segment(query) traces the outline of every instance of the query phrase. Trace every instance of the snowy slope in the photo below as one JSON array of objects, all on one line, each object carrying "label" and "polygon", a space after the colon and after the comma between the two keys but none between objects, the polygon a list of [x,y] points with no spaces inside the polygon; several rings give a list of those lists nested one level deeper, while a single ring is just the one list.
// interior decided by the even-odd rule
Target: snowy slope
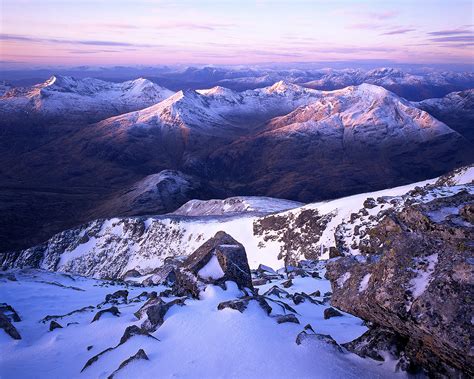
[{"label": "snowy slope", "polygon": [[[405,377],[405,374],[394,373],[393,363],[389,361],[383,364],[361,358],[346,351],[341,352],[323,341],[306,341],[300,345],[295,344],[296,337],[309,322],[318,333],[329,334],[339,343],[349,342],[367,330],[361,320],[348,314],[326,320],[322,317],[327,305],[305,302],[294,306],[300,324],[290,323],[279,324],[273,316],[283,311],[272,303],[272,314],[268,317],[255,301],[242,313],[231,309],[217,310],[217,304],[243,295],[233,282],[227,282],[227,290],[209,284],[199,299],[186,299],[184,306],[174,306],[166,313],[163,324],[151,335],[157,339],[139,335],[133,337],[115,349],[105,353],[89,367],[81,371],[87,361],[96,354],[119,343],[126,327],[141,324],[134,314],[144,303],[146,298],[135,298],[144,291],[163,291],[165,286],[135,287],[35,270],[9,272],[0,278],[2,301],[12,306],[19,314],[21,321],[13,323],[21,335],[22,340],[13,340],[0,328],[0,378],[107,378],[121,363],[142,348],[150,360],[134,361],[118,372],[114,378],[149,378],[158,375],[162,378],[249,378],[305,377],[322,378],[378,378]],[[120,314],[116,316],[106,313],[97,321],[90,323],[106,295],[124,289],[129,291],[128,299],[136,300],[117,304]],[[318,290],[323,294],[331,288],[328,280],[297,277],[288,293],[303,292],[311,293]],[[48,331],[50,321],[40,322],[46,315],[62,315],[84,307],[91,307],[82,312],[55,319],[63,328]],[[261,294],[274,284],[281,285],[281,279],[260,287]],[[104,304],[100,309],[107,309],[112,304]],[[167,302],[173,299],[162,297]]]},{"label": "snowy slope", "polygon": [[191,200],[173,212],[173,214],[187,216],[201,216],[220,215],[247,212],[254,212],[271,213],[299,207],[302,203],[280,199],[260,197],[248,197],[233,197],[222,200],[221,199],[207,200]]},{"label": "snowy slope", "polygon": [[5,115],[21,112],[50,118],[67,119],[79,119],[88,121],[101,119],[109,116],[143,108],[159,102],[172,95],[173,92],[161,87],[146,79],[141,78],[121,83],[114,83],[92,78],[77,79],[65,76],[53,76],[45,82],[28,88],[14,88],[6,92],[0,99],[0,112]]},{"label": "snowy slope", "polygon": [[[438,179],[371,193],[362,194],[325,202],[312,204],[286,211],[265,216],[249,212],[238,215],[208,216],[187,216],[169,215],[149,217],[117,218],[106,220],[98,220],[56,235],[44,244],[7,256],[1,265],[5,268],[31,266],[55,271],[68,272],[100,278],[122,277],[128,270],[135,269],[144,275],[161,266],[166,257],[188,255],[218,231],[224,230],[245,246],[250,266],[255,269],[260,263],[277,268],[283,265],[279,254],[290,246],[295,258],[328,259],[331,248],[336,246],[347,254],[361,254],[360,249],[367,237],[363,232],[380,220],[388,209],[403,207],[406,203],[427,202],[436,197],[450,196],[464,190],[474,194],[474,185],[465,183],[472,181],[474,167],[449,175],[449,182]],[[423,190],[415,189],[423,186]]]}]

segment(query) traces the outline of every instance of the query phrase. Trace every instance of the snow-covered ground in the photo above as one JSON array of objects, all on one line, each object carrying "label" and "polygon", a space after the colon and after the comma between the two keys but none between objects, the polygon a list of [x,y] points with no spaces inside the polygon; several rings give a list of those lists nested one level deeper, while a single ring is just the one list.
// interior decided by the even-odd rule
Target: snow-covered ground
[{"label": "snow-covered ground", "polygon": [[[347,352],[339,352],[333,346],[320,341],[306,340],[300,345],[295,344],[296,337],[308,322],[317,333],[329,334],[339,343],[347,342],[367,331],[361,320],[347,314],[325,320],[322,312],[329,306],[304,302],[293,306],[301,323],[277,323],[274,317],[268,316],[253,300],[243,313],[230,309],[217,310],[218,303],[242,296],[233,282],[227,282],[227,291],[215,286],[207,286],[199,300],[187,299],[184,306],[174,306],[166,313],[163,325],[153,334],[160,341],[144,336],[135,336],[117,348],[106,353],[81,373],[81,369],[91,357],[108,348],[117,345],[126,327],[140,324],[134,314],[145,300],[118,305],[120,316],[116,317],[106,313],[97,321],[90,323],[98,309],[93,309],[55,320],[64,327],[49,332],[49,323],[39,321],[48,315],[62,315],[77,309],[101,303],[107,294],[126,287],[122,284],[116,284],[80,277],[34,270],[9,271],[16,277],[16,281],[0,278],[0,300],[15,308],[21,318],[20,322],[13,323],[22,336],[22,340],[13,340],[0,329],[0,378],[106,378],[126,359],[142,348],[150,360],[134,361],[116,374],[113,378],[231,378],[375,378],[406,377],[401,373],[395,373],[391,362],[382,364]],[[323,294],[331,289],[328,280],[309,277],[295,277],[293,286],[286,289],[289,293],[319,291]],[[128,286],[129,299],[145,291],[162,291],[164,286],[150,288]],[[261,294],[275,284],[281,284],[281,279],[260,287]],[[283,313],[280,307],[270,303],[273,308],[271,315]]]}]

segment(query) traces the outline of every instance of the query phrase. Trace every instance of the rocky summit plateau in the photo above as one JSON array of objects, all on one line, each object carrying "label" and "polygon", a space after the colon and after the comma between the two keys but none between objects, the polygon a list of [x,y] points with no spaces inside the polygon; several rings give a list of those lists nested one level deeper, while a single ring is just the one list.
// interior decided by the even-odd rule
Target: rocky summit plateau
[{"label": "rocky summit plateau", "polygon": [[0,378],[460,378],[474,378],[473,322],[474,284],[474,110],[472,73],[429,70],[405,71],[398,69],[301,69],[200,67],[162,71],[148,78],[122,80],[57,74],[37,83],[1,83],[0,98]]}]

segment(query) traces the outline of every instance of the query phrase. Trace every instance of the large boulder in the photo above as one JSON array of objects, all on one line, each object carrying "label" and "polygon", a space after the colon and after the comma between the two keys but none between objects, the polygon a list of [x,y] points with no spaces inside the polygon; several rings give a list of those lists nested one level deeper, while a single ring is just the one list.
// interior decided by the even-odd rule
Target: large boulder
[{"label": "large boulder", "polygon": [[474,275],[474,227],[460,211],[473,202],[474,196],[464,191],[450,197],[437,199],[427,203],[407,206],[400,211],[387,214],[384,219],[368,231],[375,254],[364,257],[340,257],[327,264],[327,275],[332,285],[332,304],[342,310],[387,328],[407,339],[406,348],[407,357],[415,364],[421,366],[431,375],[474,375],[474,367],[472,323],[472,314]]},{"label": "large boulder", "polygon": [[190,294],[197,298],[204,285],[209,283],[216,284],[222,284],[228,281],[233,281],[242,289],[247,288],[253,290],[251,273],[244,246],[238,242],[225,232],[219,230],[216,235],[204,243],[185,260],[176,272],[176,279],[174,287],[177,294],[182,295]]}]

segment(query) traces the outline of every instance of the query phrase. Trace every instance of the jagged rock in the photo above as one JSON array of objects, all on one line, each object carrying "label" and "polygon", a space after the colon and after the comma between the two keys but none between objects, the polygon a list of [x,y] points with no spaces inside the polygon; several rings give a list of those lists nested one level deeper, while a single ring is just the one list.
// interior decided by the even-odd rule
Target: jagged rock
[{"label": "jagged rock", "polygon": [[[108,348],[95,355],[88,360],[81,370],[82,373],[86,368],[90,367],[93,363],[97,362],[100,357],[105,354],[116,349],[116,348],[125,343],[131,338],[136,335],[143,335],[158,341],[160,341],[156,338],[149,334],[146,330],[142,329],[135,325],[133,325],[126,328],[123,335],[120,340],[120,341],[116,346]],[[88,346],[88,350],[90,350],[89,348]]]},{"label": "jagged rock", "polygon": [[146,316],[146,320],[142,324],[143,329],[149,332],[154,332],[158,327],[162,325],[164,321],[164,317],[169,309],[174,305],[184,305],[186,298],[182,298],[176,299],[166,303],[160,297],[151,299],[144,304],[135,314],[137,318],[141,319]]},{"label": "jagged rock", "polygon": [[87,311],[91,311],[96,307],[92,306],[87,306],[76,310],[75,310],[63,315],[48,315],[44,317],[41,321],[42,323],[46,323],[47,321],[59,319],[70,316],[76,313],[81,313]]},{"label": "jagged rock", "polygon": [[344,256],[343,252],[340,251],[337,247],[333,246],[332,245],[329,249],[329,258],[334,258]]},{"label": "jagged rock", "polygon": [[290,279],[286,280],[288,281],[282,282],[282,286],[285,288],[288,288],[292,286],[293,285],[293,281]]},{"label": "jagged rock", "polygon": [[122,280],[125,280],[129,278],[134,278],[142,276],[142,275],[139,271],[135,269],[130,269],[132,270],[128,270],[125,274],[122,275]]},{"label": "jagged rock", "polygon": [[252,282],[253,286],[259,286],[267,284],[270,281],[266,278],[256,278],[258,279],[253,279]]},{"label": "jagged rock", "polygon": [[413,364],[422,366],[430,375],[449,375],[457,370],[468,376],[474,375],[474,363],[472,355],[467,354],[473,344],[471,317],[474,298],[473,286],[474,268],[472,261],[474,232],[472,225],[460,221],[459,210],[473,201],[474,196],[466,192],[460,192],[453,196],[435,199],[425,204],[406,205],[398,211],[390,214],[369,230],[370,244],[377,247],[377,255],[370,255],[363,259],[344,257],[327,264],[327,276],[331,281],[333,291],[332,304],[342,310],[390,329],[408,339],[406,355]]},{"label": "jagged rock", "polygon": [[319,290],[316,290],[316,291],[310,294],[309,296],[314,297],[320,297],[321,295],[321,294]]},{"label": "jagged rock", "polygon": [[310,273],[311,277],[315,278],[316,279],[321,279],[321,278],[318,272],[316,271]]},{"label": "jagged rock", "polygon": [[269,315],[271,313],[272,309],[265,299],[261,296],[247,296],[234,300],[226,301],[218,304],[217,310],[222,310],[226,308],[237,310],[242,313],[248,306],[249,302],[253,300],[257,302],[262,309]]},{"label": "jagged rock", "polygon": [[335,317],[339,317],[343,316],[343,314],[337,310],[331,307],[330,308],[326,308],[324,311],[324,319],[329,319]]},{"label": "jagged rock", "polygon": [[132,362],[138,360],[150,360],[143,349],[139,349],[136,354],[130,357],[121,363],[117,370],[114,371],[108,378],[108,379],[112,379],[116,373],[125,367]]},{"label": "jagged rock", "polygon": [[275,317],[278,324],[285,323],[295,323],[299,324],[300,323],[297,317],[293,314],[289,313],[289,314],[281,315],[277,315],[273,316]]},{"label": "jagged rock", "polygon": [[276,296],[279,298],[286,298],[290,296],[290,295],[287,291],[283,290],[277,286],[275,285],[272,287],[263,294],[263,296]]},{"label": "jagged rock", "polygon": [[315,304],[320,304],[320,302],[311,298],[312,297],[303,292],[299,293],[296,293],[292,295],[292,299],[295,305],[297,305],[306,301],[307,300],[312,303]]},{"label": "jagged rock", "polygon": [[49,331],[52,331],[56,329],[63,328],[59,323],[53,320],[53,321],[50,322]]},{"label": "jagged rock", "polygon": [[114,304],[127,303],[128,294],[129,294],[127,290],[119,290],[111,294],[107,294],[105,298],[105,303],[110,303]]},{"label": "jagged rock", "polygon": [[14,339],[19,340],[21,339],[21,337],[15,326],[13,326],[7,316],[5,316],[1,311],[0,314],[0,329],[3,329],[8,335]]},{"label": "jagged rock", "polygon": [[112,306],[112,307],[98,311],[91,322],[91,323],[99,320],[104,313],[110,313],[113,315],[118,317],[120,315],[120,311],[119,310],[116,306]]},{"label": "jagged rock", "polygon": [[156,291],[149,292],[145,291],[143,291],[143,292],[136,296],[130,299],[129,298],[129,302],[139,302],[144,300],[145,299],[150,299],[155,298],[158,296]]},{"label": "jagged rock", "polygon": [[342,344],[343,347],[352,352],[364,358],[369,357],[378,361],[383,361],[385,360],[382,353],[388,353],[395,359],[399,359],[401,353],[404,349],[407,343],[408,339],[386,328],[376,326],[371,328],[361,336],[350,342]]},{"label": "jagged rock", "polygon": [[299,333],[296,338],[296,345],[300,345],[307,342],[312,341],[322,342],[331,346],[337,350],[337,351],[342,352],[342,349],[338,343],[329,335],[315,333],[313,329],[310,325],[307,325],[302,332]]},{"label": "jagged rock", "polygon": [[177,271],[179,266],[182,262],[180,258],[176,259],[169,257],[165,259],[164,265],[154,270],[151,276],[144,280],[143,284],[148,286],[155,285],[163,284],[168,286],[172,286],[176,280]]},{"label": "jagged rock", "polygon": [[118,346],[123,344],[129,340],[131,338],[136,335],[142,335],[158,340],[156,337],[154,337],[148,333],[148,331],[135,325],[131,325],[126,328],[122,336],[118,345]]},{"label": "jagged rock", "polygon": [[15,309],[11,306],[6,303],[1,303],[0,306],[0,313],[3,313],[10,321],[15,322],[19,322],[22,320],[21,319]]},{"label": "jagged rock", "polygon": [[377,206],[377,204],[376,200],[370,197],[366,199],[363,204],[364,206],[364,208],[371,209]]},{"label": "jagged rock", "polygon": [[226,281],[234,281],[240,289],[248,288],[253,289],[251,274],[246,255],[245,248],[230,236],[224,232],[220,231],[212,238],[207,241],[201,246],[183,262],[176,274],[176,281],[174,288],[177,294],[182,295],[189,294],[194,297],[198,297],[204,283],[222,284]]}]

